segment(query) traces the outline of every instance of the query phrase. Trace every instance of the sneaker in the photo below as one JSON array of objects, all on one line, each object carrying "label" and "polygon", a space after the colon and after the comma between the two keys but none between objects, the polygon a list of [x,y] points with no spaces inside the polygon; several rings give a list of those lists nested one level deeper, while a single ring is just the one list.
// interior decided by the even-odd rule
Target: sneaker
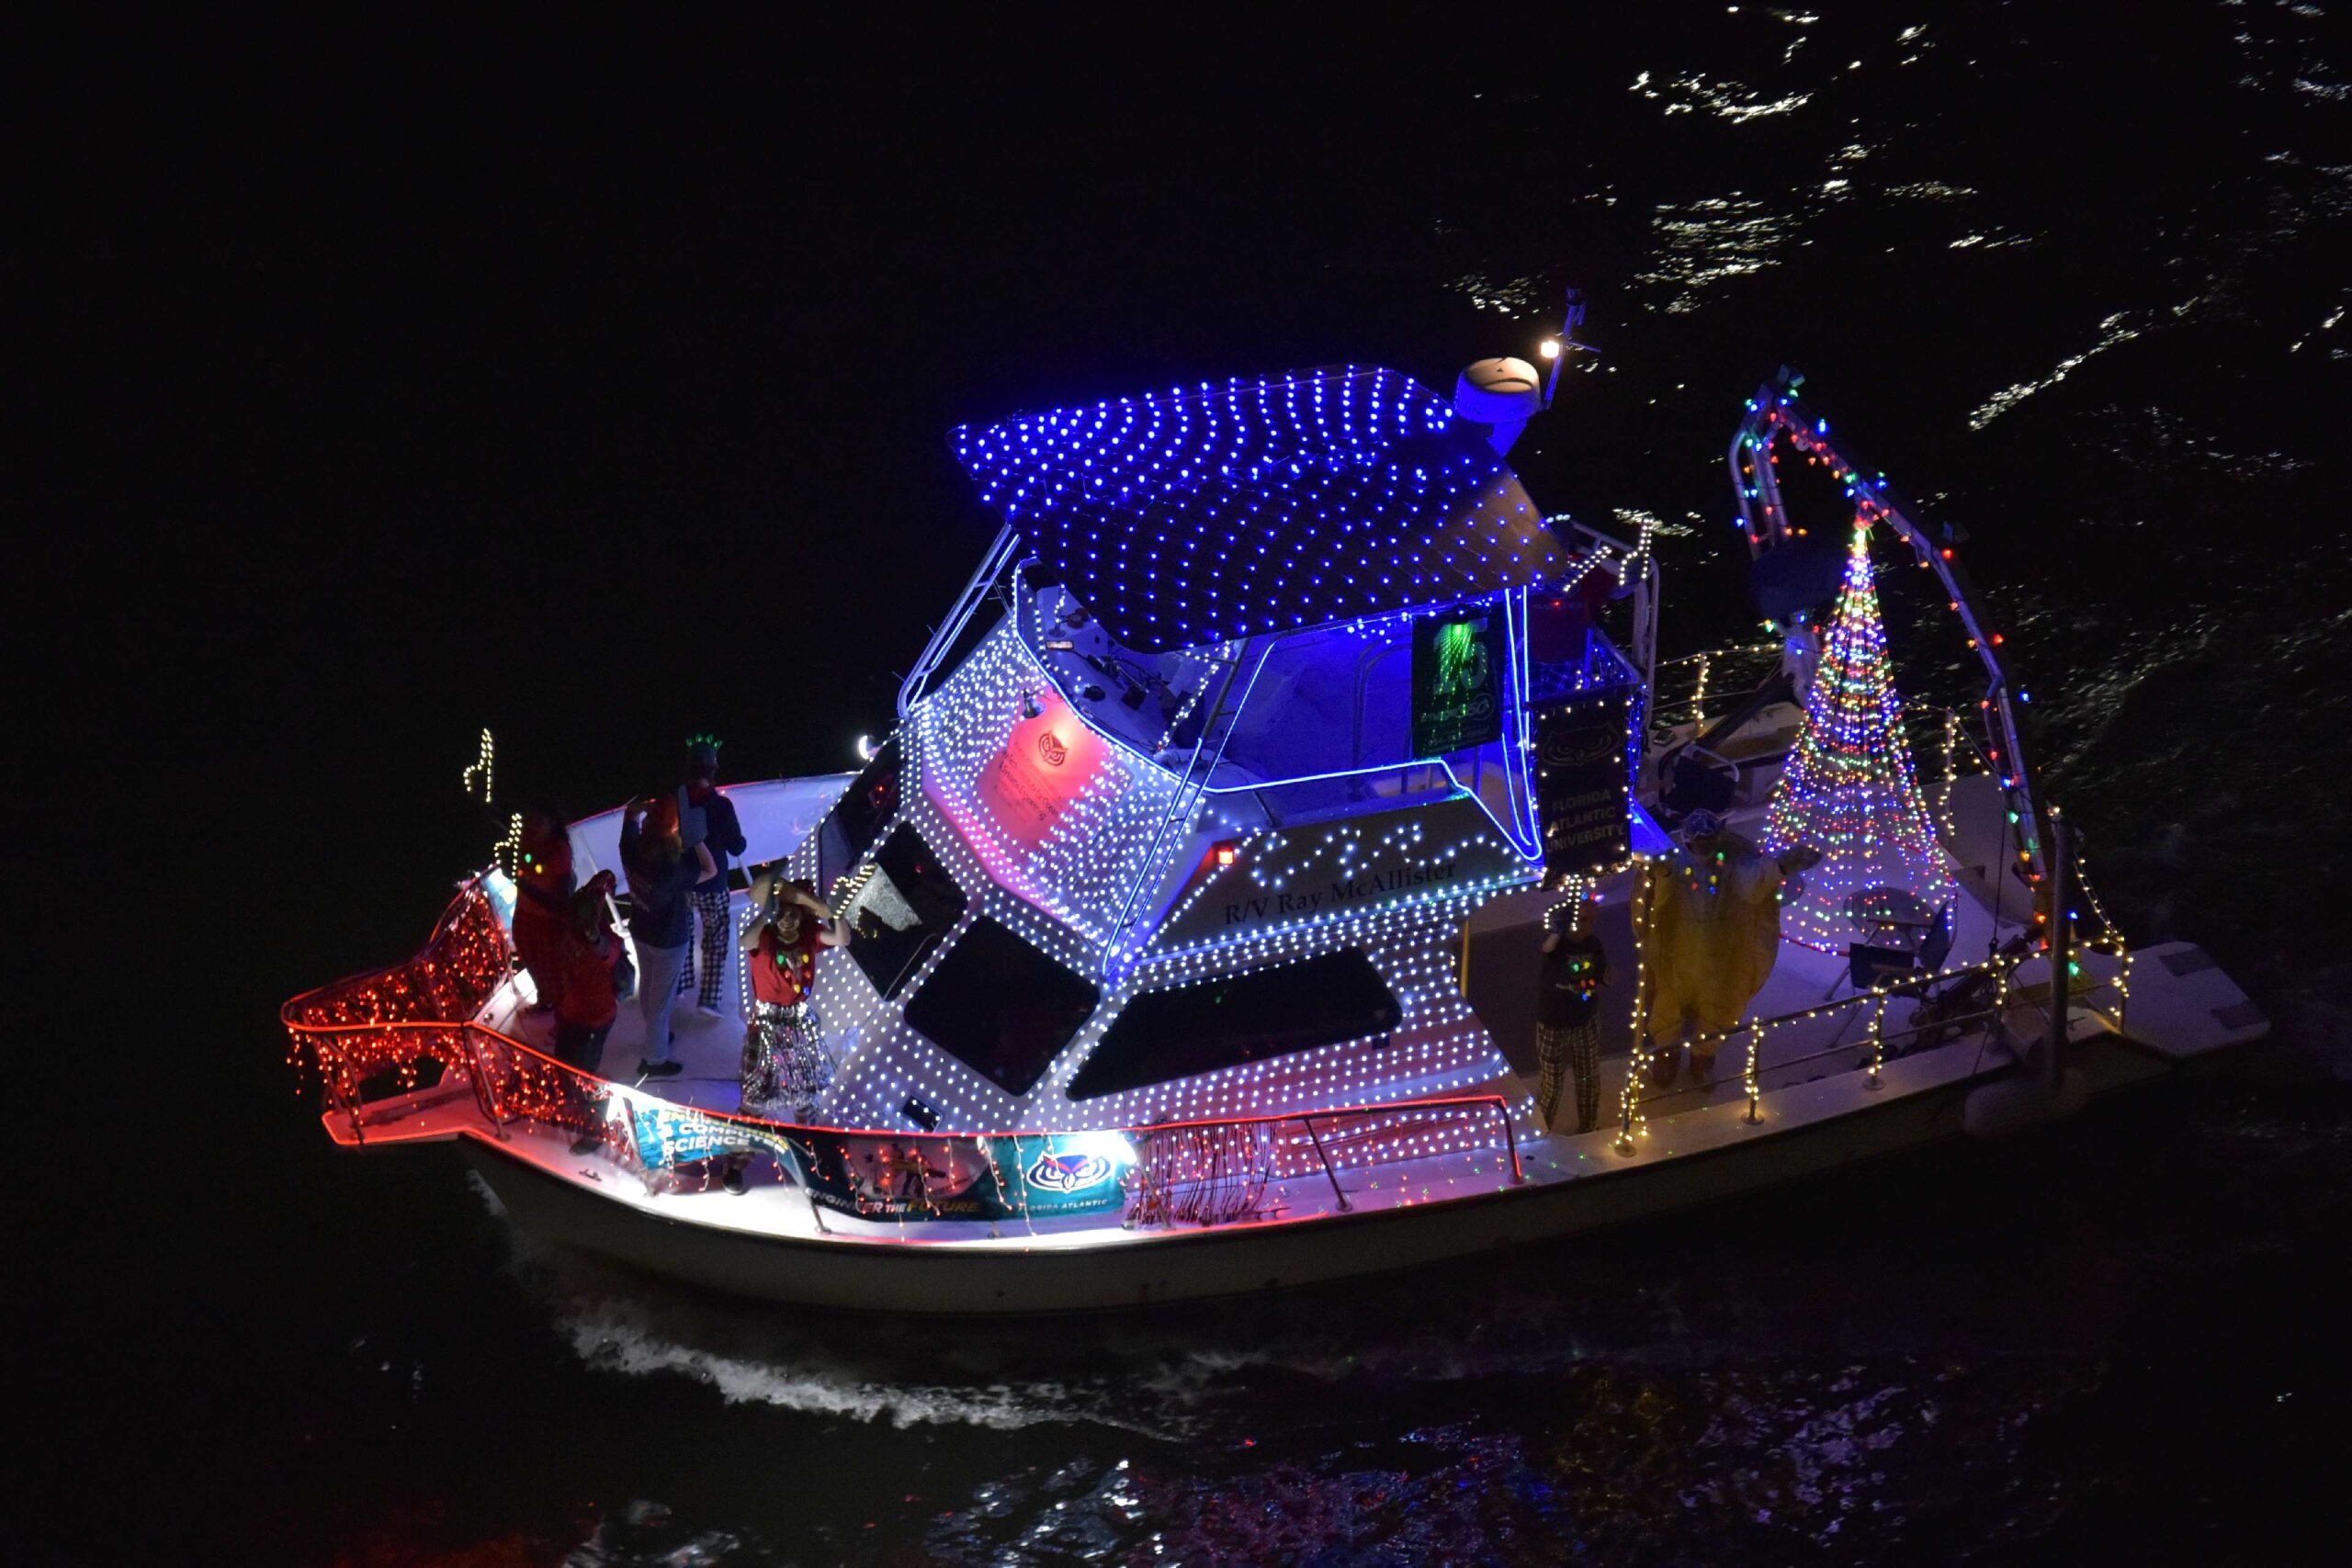
[{"label": "sneaker", "polygon": [[664,1078],[673,1077],[683,1071],[683,1063],[673,1058],[662,1062],[640,1061],[638,1076],[641,1078]]},{"label": "sneaker", "polygon": [[604,1140],[600,1135],[592,1134],[581,1136],[571,1145],[571,1153],[575,1156],[585,1156],[598,1152],[604,1145]]},{"label": "sneaker", "polygon": [[717,1021],[722,1018],[721,1010],[718,1007],[696,1002],[691,1009],[692,1013],[708,1021]]},{"label": "sneaker", "polygon": [[744,1172],[741,1167],[730,1162],[725,1168],[722,1178],[722,1185],[729,1193],[739,1196],[746,1194],[747,1187]]}]

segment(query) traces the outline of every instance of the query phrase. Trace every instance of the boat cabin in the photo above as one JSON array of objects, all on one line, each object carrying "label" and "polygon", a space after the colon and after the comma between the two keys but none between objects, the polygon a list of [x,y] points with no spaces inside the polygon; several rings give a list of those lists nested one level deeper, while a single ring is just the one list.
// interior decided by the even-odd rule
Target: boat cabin
[{"label": "boat cabin", "polygon": [[1546,864],[1534,737],[1545,713],[1584,702],[1610,724],[1598,773],[1615,858],[1622,858],[1640,678],[1570,585],[1606,582],[1624,547],[1546,524],[1479,423],[1396,371],[1339,367],[1123,400],[956,432],[956,449],[1006,529],[905,694],[903,719],[790,863],[821,888],[850,878],[851,959],[821,964],[816,1008],[842,1071],[820,1114],[836,1126],[1111,1128],[1510,1087],[1511,1068],[1459,986],[1464,922],[1489,897],[1536,883]]}]

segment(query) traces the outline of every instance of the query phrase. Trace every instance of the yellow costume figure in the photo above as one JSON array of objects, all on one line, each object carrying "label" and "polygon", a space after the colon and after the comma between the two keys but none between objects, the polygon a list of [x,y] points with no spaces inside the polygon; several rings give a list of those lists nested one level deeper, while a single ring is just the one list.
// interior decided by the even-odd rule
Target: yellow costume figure
[{"label": "yellow costume figure", "polygon": [[[1645,863],[1634,910],[1647,988],[1645,1032],[1673,1044],[1692,1028],[1692,1076],[1707,1080],[1722,1034],[1736,1026],[1775,964],[1780,937],[1780,898],[1785,874],[1793,874],[1818,861],[1818,852],[1800,846],[1777,861],[1740,835],[1724,830],[1713,815],[1701,810],[1685,820],[1682,843],[1670,853]],[[1678,1066],[1670,1057],[1660,1064],[1660,1083],[1672,1083]]]}]

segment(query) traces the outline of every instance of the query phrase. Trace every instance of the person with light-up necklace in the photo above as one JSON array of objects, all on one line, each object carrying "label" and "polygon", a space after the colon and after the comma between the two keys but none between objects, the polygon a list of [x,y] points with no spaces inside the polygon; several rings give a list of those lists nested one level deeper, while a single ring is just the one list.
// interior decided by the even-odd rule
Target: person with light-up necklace
[{"label": "person with light-up necklace", "polygon": [[[741,1061],[741,1111],[744,1115],[799,1122],[813,1115],[815,1100],[831,1080],[832,1064],[825,1053],[811,999],[818,949],[844,947],[850,939],[849,922],[836,918],[808,885],[771,869],[756,878],[747,898],[752,917],[743,934],[748,966],[747,1026]],[[749,1155],[730,1156],[721,1178],[729,1192],[742,1194]]]}]

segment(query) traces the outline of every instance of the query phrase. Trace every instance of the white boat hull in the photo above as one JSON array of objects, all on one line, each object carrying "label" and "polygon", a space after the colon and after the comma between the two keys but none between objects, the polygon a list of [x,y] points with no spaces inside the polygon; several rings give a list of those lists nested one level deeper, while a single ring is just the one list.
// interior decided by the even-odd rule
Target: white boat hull
[{"label": "white boat hull", "polygon": [[[936,1314],[1023,1314],[1126,1308],[1267,1291],[1414,1268],[1613,1225],[1819,1174],[1962,1134],[1964,1100],[1973,1088],[2015,1070],[1939,1072],[1907,1092],[1895,1083],[1895,1063],[1882,1091],[1859,1090],[1857,1075],[1834,1089],[1871,1098],[1826,1115],[1774,1114],[1706,1147],[1610,1159],[1585,1174],[1439,1201],[1281,1222],[1128,1235],[1097,1247],[781,1235],[700,1222],[695,1208],[736,1201],[718,1192],[671,1199],[668,1213],[614,1198],[498,1145],[466,1139],[467,1156],[517,1224],[537,1237],[648,1272],[735,1295],[815,1306]],[[2165,1076],[2170,1066],[2143,1046],[2103,1034],[2080,1044],[2076,1058],[2097,1093]],[[1709,1114],[1739,1120],[1736,1105]]]}]

